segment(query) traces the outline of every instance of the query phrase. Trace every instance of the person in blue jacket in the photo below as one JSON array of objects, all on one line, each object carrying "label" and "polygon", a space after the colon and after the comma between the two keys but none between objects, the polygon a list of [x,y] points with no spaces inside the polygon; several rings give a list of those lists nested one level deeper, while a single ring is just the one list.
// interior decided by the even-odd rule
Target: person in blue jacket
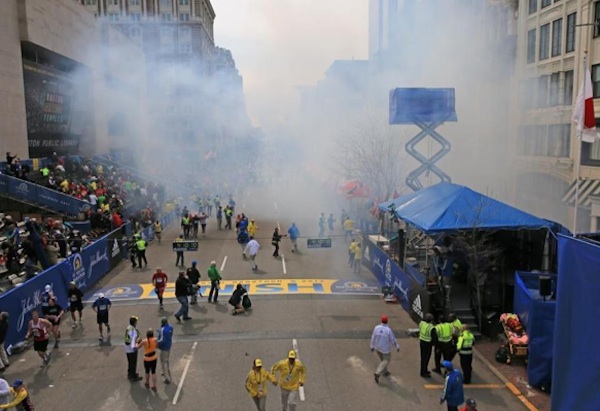
[{"label": "person in blue jacket", "polygon": [[171,375],[170,371],[169,362],[170,350],[172,345],[173,327],[168,323],[168,319],[165,317],[161,317],[161,326],[158,331],[158,347],[160,351],[160,360],[163,370],[164,384],[170,384],[171,380]]},{"label": "person in blue jacket", "polygon": [[293,224],[289,227],[288,232],[289,237],[292,244],[292,252],[298,252],[297,241],[300,236],[300,232],[295,223],[291,223]]},{"label": "person in blue jacket", "polygon": [[447,411],[458,411],[459,406],[464,403],[463,377],[459,370],[454,369],[452,363],[449,361],[443,361],[442,365],[447,371],[444,386],[440,400],[440,404],[447,403]]}]

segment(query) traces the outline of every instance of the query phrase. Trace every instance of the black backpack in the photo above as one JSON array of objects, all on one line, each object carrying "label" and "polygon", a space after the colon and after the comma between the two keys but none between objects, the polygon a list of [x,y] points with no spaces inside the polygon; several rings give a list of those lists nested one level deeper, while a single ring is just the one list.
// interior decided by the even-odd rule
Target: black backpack
[{"label": "black backpack", "polygon": [[508,360],[508,351],[505,347],[501,347],[496,351],[495,358],[497,362],[506,364]]}]

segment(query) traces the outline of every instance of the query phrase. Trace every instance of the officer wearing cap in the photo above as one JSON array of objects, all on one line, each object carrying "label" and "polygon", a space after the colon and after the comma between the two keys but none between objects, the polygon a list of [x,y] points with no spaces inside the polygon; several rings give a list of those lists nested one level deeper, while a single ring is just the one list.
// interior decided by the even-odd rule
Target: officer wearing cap
[{"label": "officer wearing cap", "polygon": [[432,314],[428,313],[424,316],[424,320],[419,323],[420,354],[421,363],[420,370],[420,376],[426,378],[432,377],[428,369],[429,364],[432,352],[432,348],[437,342],[437,333],[433,322],[434,318]]},{"label": "officer wearing cap", "polygon": [[269,380],[275,385],[277,385],[277,380],[273,374],[263,369],[261,359],[255,359],[253,363],[253,368],[248,374],[246,380],[246,388],[256,406],[258,411],[266,411],[267,383]]},{"label": "officer wearing cap", "polygon": [[143,379],[137,372],[137,358],[138,360],[137,346],[141,341],[140,334],[136,327],[139,318],[135,316],[131,316],[129,320],[129,324],[127,327],[124,340],[125,344],[125,351],[127,356],[128,366],[128,370],[127,374],[130,381],[139,381]]},{"label": "officer wearing cap", "polygon": [[14,407],[20,411],[34,411],[34,407],[28,394],[28,392],[22,380],[17,378],[13,383],[10,388],[10,392],[13,396],[13,400],[7,404],[0,405],[0,409],[11,409]]},{"label": "officer wearing cap", "polygon": [[440,398],[440,404],[447,403],[447,411],[458,411],[458,407],[464,402],[463,377],[460,371],[456,370],[451,362],[446,360],[441,363],[447,373],[442,394]]},{"label": "officer wearing cap", "polygon": [[298,391],[300,386],[304,386],[306,373],[306,370],[301,361],[296,358],[297,356],[296,352],[293,349],[288,352],[288,357],[276,363],[272,368],[270,372],[276,376],[279,371],[279,384],[281,391],[281,401],[283,411],[295,411],[299,395]]},{"label": "officer wearing cap", "polygon": [[386,315],[382,315],[381,320],[381,324],[375,326],[371,337],[370,348],[372,352],[375,351],[380,359],[380,363],[374,374],[375,383],[379,383],[379,378],[382,374],[386,376],[390,374],[387,368],[390,362],[391,356],[391,350],[392,344],[398,352],[400,348],[392,330],[388,325],[388,318]]}]

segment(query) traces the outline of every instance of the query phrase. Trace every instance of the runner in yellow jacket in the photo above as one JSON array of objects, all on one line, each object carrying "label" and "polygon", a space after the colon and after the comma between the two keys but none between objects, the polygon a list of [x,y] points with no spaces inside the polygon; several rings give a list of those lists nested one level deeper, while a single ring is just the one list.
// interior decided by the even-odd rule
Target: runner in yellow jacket
[{"label": "runner in yellow jacket", "polygon": [[288,352],[288,358],[278,362],[271,368],[271,373],[276,376],[279,371],[279,383],[281,390],[281,398],[283,411],[295,411],[299,395],[298,392],[299,387],[304,385],[306,373],[306,370],[301,361],[296,359],[296,353],[293,349]]}]

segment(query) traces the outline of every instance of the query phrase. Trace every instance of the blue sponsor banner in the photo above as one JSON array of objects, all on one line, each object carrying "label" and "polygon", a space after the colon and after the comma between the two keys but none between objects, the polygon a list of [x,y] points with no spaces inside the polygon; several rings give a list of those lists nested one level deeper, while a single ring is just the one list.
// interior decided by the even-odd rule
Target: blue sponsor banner
[{"label": "blue sponsor banner", "polygon": [[77,215],[88,208],[89,204],[85,202],[39,185],[35,184],[9,176],[4,175],[0,175],[0,190],[8,193],[11,197],[25,201],[29,203],[39,204],[60,213],[65,213],[71,215]]},{"label": "blue sponsor banner", "polygon": [[394,293],[399,300],[403,308],[408,311],[409,309],[409,293],[411,285],[411,281],[409,276],[381,249],[375,244],[368,240],[368,236],[363,236],[363,262],[370,270],[376,278],[381,286],[385,286],[392,287]]},{"label": "blue sponsor banner", "polygon": [[108,242],[109,234],[88,246],[80,253],[73,254],[67,260],[66,272],[63,273],[67,278],[66,282],[75,281],[77,286],[82,292],[86,292],[104,276],[110,269],[110,256],[108,248]]}]

